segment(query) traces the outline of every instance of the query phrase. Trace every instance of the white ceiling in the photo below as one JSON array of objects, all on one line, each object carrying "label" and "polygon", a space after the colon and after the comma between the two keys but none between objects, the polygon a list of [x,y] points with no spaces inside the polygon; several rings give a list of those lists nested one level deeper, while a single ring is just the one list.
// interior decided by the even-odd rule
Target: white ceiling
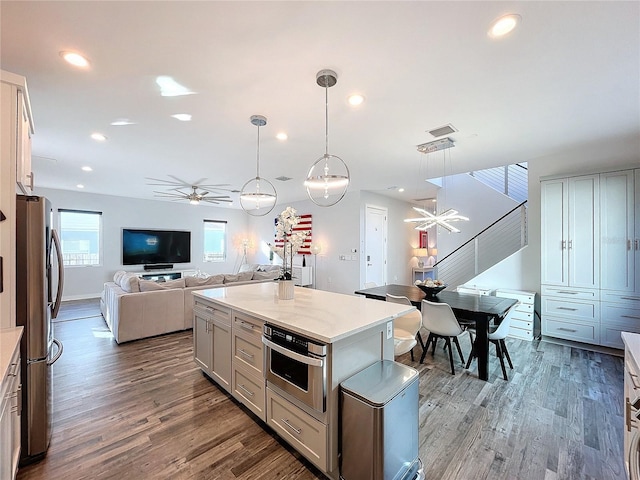
[{"label": "white ceiling", "polygon": [[[248,120],[253,113],[267,116],[268,124],[261,129],[261,175],[275,183],[281,202],[307,198],[302,182],[311,164],[324,153],[324,90],[315,83],[316,72],[326,67],[338,72],[338,84],[329,90],[329,152],[344,159],[352,172],[351,190],[389,191],[390,186],[405,186],[404,200],[431,195],[422,179],[439,175],[444,164],[447,174],[518,162],[526,162],[592,142],[610,142],[614,150],[618,139],[640,137],[640,2],[609,2],[301,2],[1,1],[1,68],[27,77],[35,123],[33,149],[36,186],[72,190],[81,182],[87,192],[152,199],[155,187],[146,185],[145,177],[167,178],[172,174],[190,182],[205,177],[208,183],[228,183],[238,189],[255,174],[257,129]],[[451,122],[459,131],[450,136],[457,145],[446,154],[418,154],[416,145],[435,139],[427,131]],[[518,29],[499,41],[486,35],[492,20],[511,11],[523,17]],[[161,97],[154,78],[167,74],[198,94],[179,97]],[[84,53],[92,61],[89,70],[74,69],[60,59],[62,49]],[[347,105],[348,94],[361,92],[367,99],[358,109]],[[138,123],[130,126],[113,126],[109,123],[122,116]],[[192,122],[179,122],[169,116],[175,113],[192,113]],[[97,130],[108,136],[107,143],[97,143],[88,136]],[[278,131],[286,131],[290,138],[285,143],[274,139]],[[274,179],[282,175],[294,178],[286,184]],[[86,164],[94,169],[89,174],[80,170]]]}]

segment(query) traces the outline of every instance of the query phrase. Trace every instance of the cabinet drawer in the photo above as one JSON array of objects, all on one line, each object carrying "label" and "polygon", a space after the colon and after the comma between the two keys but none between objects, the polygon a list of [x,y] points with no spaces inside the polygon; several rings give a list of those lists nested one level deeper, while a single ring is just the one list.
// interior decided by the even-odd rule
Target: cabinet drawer
[{"label": "cabinet drawer", "polygon": [[542,297],[542,315],[549,315],[560,316],[564,318],[578,320],[597,321],[599,318],[599,301],[583,301],[571,299],[565,299],[550,297]]},{"label": "cabinet drawer", "polygon": [[624,344],[621,337],[621,334],[623,331],[635,333],[640,333],[640,325],[634,328],[622,327],[614,325],[607,325],[603,324],[600,329],[601,345],[619,349],[624,349]]},{"label": "cabinet drawer", "polygon": [[263,376],[263,362],[264,364],[262,344],[261,342],[257,344],[253,338],[248,339],[234,332],[233,340],[234,364],[244,364],[252,373],[261,377]]},{"label": "cabinet drawer", "polygon": [[326,426],[286,400],[282,398],[267,387],[267,424],[277,432],[279,436],[288,442],[314,464],[320,468],[323,472],[327,472],[327,443]]},{"label": "cabinet drawer", "polygon": [[510,327],[515,328],[517,328],[527,330],[532,330],[533,328],[533,321],[522,320],[512,317]]},{"label": "cabinet drawer", "polygon": [[583,323],[573,322],[557,318],[543,316],[542,323],[542,334],[554,337],[586,343],[593,344],[599,344],[599,325],[596,323]]},{"label": "cabinet drawer", "polygon": [[511,317],[512,321],[517,321],[528,322],[532,323],[534,317],[532,312],[523,312],[516,310],[512,315]]},{"label": "cabinet drawer", "polygon": [[217,320],[226,326],[230,326],[231,322],[231,311],[228,309],[217,305],[201,302],[196,300],[194,304],[194,313],[210,321]]},{"label": "cabinet drawer", "polygon": [[609,325],[616,325],[620,327],[627,327],[629,332],[637,332],[637,329],[640,328],[640,308],[633,309],[628,308],[624,305],[616,304],[603,303],[601,307],[601,323]]},{"label": "cabinet drawer", "polygon": [[640,309],[640,295],[632,293],[625,294],[616,292],[601,291],[601,301],[606,302],[616,303],[625,305],[630,308],[635,308]]},{"label": "cabinet drawer", "polygon": [[233,392],[233,396],[247,407],[263,421],[266,421],[265,404],[265,380],[261,377],[257,377],[246,372],[241,368],[234,366],[232,384]]},{"label": "cabinet drawer", "polygon": [[519,303],[515,308],[515,312],[520,312],[525,313],[532,314],[534,310],[534,306],[533,304],[529,304]]},{"label": "cabinet drawer", "polygon": [[542,285],[542,296],[550,296],[570,299],[589,300],[599,300],[599,290],[583,289]]},{"label": "cabinet drawer", "polygon": [[497,289],[495,293],[496,297],[516,299],[522,304],[530,304],[532,307],[535,299],[535,293],[515,290],[501,289]]},{"label": "cabinet drawer", "polygon": [[246,315],[234,312],[233,323],[234,334],[238,334],[248,339],[254,339],[253,343],[257,345],[261,343],[262,334],[264,322],[262,320]]},{"label": "cabinet drawer", "polygon": [[533,333],[532,329],[525,329],[517,327],[512,324],[509,330],[509,336],[514,338],[525,339],[523,340],[533,341]]}]

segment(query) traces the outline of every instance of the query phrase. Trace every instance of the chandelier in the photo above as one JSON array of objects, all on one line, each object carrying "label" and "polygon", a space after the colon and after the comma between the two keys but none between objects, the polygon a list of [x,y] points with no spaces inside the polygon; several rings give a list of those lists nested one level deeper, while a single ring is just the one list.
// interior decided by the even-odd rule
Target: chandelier
[{"label": "chandelier", "polygon": [[325,207],[334,205],[340,201],[346,193],[350,180],[349,170],[345,162],[340,157],[328,154],[328,88],[334,86],[337,82],[337,75],[334,71],[325,69],[318,72],[316,76],[316,83],[325,89],[325,154],[313,163],[309,171],[306,179],[304,183],[309,197],[316,205]]},{"label": "chandelier", "polygon": [[259,115],[254,115],[250,117],[251,123],[258,129],[257,140],[256,177],[246,182],[241,189],[240,198],[241,207],[249,214],[253,216],[263,216],[267,214],[274,208],[277,198],[277,194],[275,188],[272,183],[265,179],[260,177],[259,169],[260,145],[260,127],[266,125],[267,121],[266,117]]},{"label": "chandelier", "polygon": [[[459,214],[457,210],[450,208],[440,213],[435,212],[431,213],[423,208],[415,207],[411,207],[422,216],[418,217],[403,219],[407,223],[417,223],[415,229],[421,231],[425,231],[435,226],[440,226],[452,233],[458,233],[461,231],[450,223],[464,220],[468,222],[469,218]],[[428,154],[435,151],[443,150],[442,187],[445,198],[443,203],[446,207],[446,174],[445,170],[446,154],[446,150],[455,146],[454,141],[448,138],[438,140],[416,146],[419,152]]]}]

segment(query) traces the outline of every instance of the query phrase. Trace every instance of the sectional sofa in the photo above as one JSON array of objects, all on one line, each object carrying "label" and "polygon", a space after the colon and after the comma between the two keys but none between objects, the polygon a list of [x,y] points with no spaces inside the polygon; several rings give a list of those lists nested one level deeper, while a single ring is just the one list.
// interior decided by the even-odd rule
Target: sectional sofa
[{"label": "sectional sofa", "polygon": [[193,320],[193,298],[192,291],[258,282],[272,281],[279,276],[280,266],[247,264],[241,267],[241,271],[236,274],[225,274],[189,276],[175,280],[160,282],[140,279],[137,274],[120,271],[115,274],[112,282],[105,282],[100,305],[103,316],[117,343],[121,343],[163,334],[192,328]]}]

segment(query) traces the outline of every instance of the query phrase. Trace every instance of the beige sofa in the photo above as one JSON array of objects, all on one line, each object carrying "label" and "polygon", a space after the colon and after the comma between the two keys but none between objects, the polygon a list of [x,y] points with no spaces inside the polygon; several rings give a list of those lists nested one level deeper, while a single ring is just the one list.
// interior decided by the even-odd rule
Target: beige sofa
[{"label": "beige sofa", "polygon": [[188,277],[160,283],[141,279],[134,273],[117,272],[114,276],[114,281],[105,283],[101,299],[101,310],[104,318],[115,339],[119,343],[192,328],[193,318],[193,291],[211,288],[216,288],[258,282],[273,281],[279,275],[279,267],[251,265],[251,269],[243,266],[245,271],[235,274],[221,274],[208,276]]}]

